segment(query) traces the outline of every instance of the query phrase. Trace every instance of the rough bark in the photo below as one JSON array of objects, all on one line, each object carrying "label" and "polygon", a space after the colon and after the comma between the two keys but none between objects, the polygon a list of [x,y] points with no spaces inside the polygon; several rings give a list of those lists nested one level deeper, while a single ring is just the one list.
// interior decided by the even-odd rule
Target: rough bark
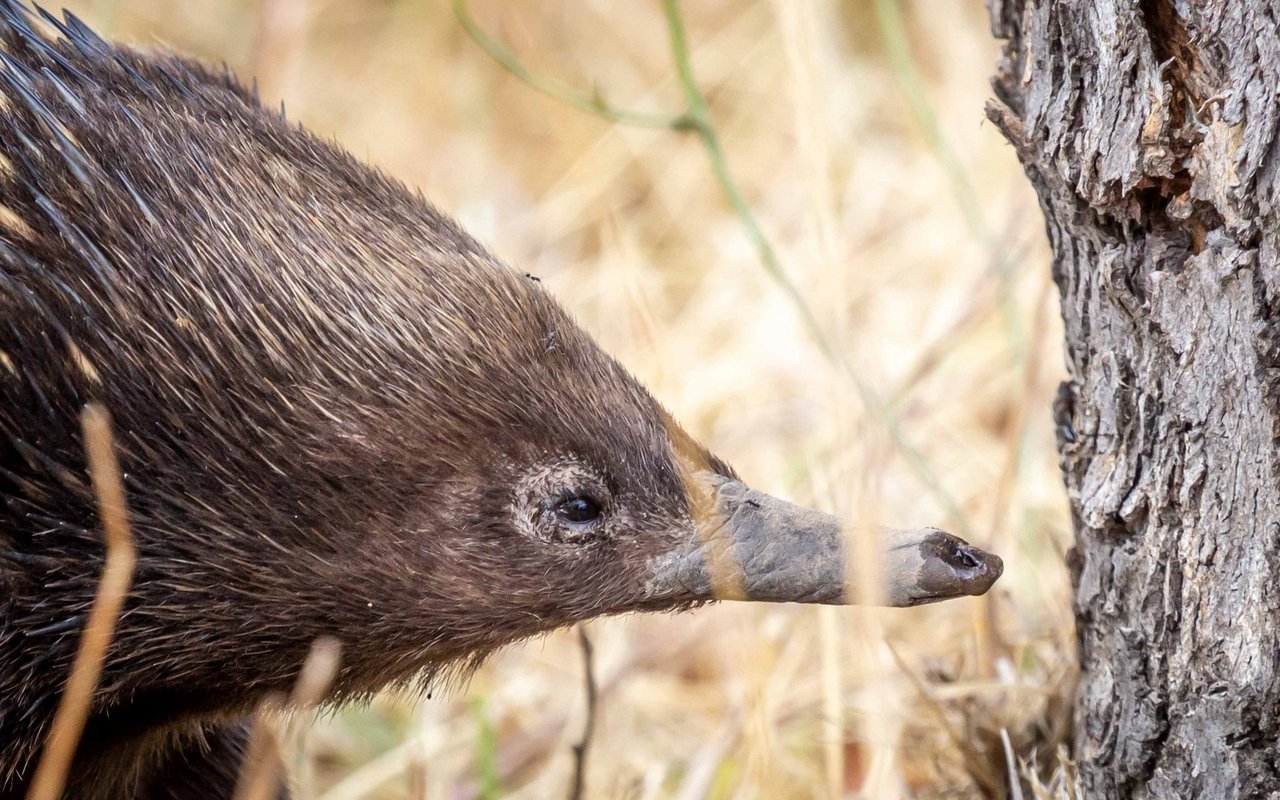
[{"label": "rough bark", "polygon": [[994,35],[1006,41],[989,114],[1016,149],[1043,207],[1061,301],[1069,375],[1055,405],[1061,463],[1077,536],[1072,561],[1082,680],[1076,704],[1076,749],[1090,797],[1185,798],[1280,797],[1280,466],[1276,445],[1280,430],[1280,149],[1280,15],[1277,0],[989,0]]}]

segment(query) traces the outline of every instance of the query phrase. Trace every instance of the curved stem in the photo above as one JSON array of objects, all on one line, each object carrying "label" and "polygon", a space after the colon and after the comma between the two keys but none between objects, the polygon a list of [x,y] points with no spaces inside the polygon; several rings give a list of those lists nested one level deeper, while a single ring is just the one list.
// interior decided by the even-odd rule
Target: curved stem
[{"label": "curved stem", "polygon": [[502,67],[530,87],[575,108],[619,124],[694,132],[701,141],[717,184],[755,250],[760,263],[792,305],[806,331],[825,358],[850,379],[863,406],[885,429],[891,441],[913,472],[944,509],[960,536],[972,536],[965,512],[934,473],[921,453],[906,440],[888,404],[875,392],[842,350],[836,347],[825,332],[809,302],[787,272],[730,169],[704,97],[695,78],[679,0],[661,0],[668,31],[676,74],[686,105],[685,113],[673,117],[614,108],[596,94],[586,95],[552,79],[536,75],[482,29],[471,15],[465,0],[454,0],[455,13],[468,36]]},{"label": "curved stem", "polygon": [[481,27],[471,14],[465,0],[454,0],[453,5],[455,15],[468,36],[497,63],[528,86],[552,98],[584,112],[616,123],[649,128],[683,130],[690,126],[684,115],[672,116],[618,108],[609,104],[599,93],[587,94],[576,90],[554,79],[535,74],[526,67],[508,50]]}]

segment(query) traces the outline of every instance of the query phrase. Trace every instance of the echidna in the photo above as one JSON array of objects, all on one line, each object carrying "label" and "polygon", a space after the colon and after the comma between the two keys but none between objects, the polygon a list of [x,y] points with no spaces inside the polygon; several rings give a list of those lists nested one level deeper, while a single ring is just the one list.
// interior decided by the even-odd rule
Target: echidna
[{"label": "echidna", "polygon": [[[77,418],[88,401],[112,411],[138,555],[135,579],[95,693],[67,796],[81,798],[228,796],[243,740],[240,719],[267,693],[289,687],[313,639],[327,634],[344,644],[334,702],[478,660],[506,643],[607,613],[687,608],[716,598],[834,603],[848,598],[839,520],[748,489],[723,462],[689,437],[632,377],[580,330],[537,282],[507,267],[415,193],[259,104],[231,75],[185,59],[109,45],[69,13],[60,18],[3,1],[0,63],[0,494],[0,797],[22,794],[60,696],[103,564],[103,545]],[[1001,560],[936,529],[885,533],[883,588],[892,606],[985,592],[1001,573]],[[713,592],[712,566],[729,563],[733,578]]]}]

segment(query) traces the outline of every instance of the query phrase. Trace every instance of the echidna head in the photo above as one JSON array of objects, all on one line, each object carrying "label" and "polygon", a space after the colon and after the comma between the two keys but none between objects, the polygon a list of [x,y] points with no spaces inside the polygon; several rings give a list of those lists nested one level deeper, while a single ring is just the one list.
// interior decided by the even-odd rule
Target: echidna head
[{"label": "echidna head", "polygon": [[[10,621],[44,662],[15,668],[61,676],[74,648],[68,635],[93,596],[100,543],[75,420],[86,401],[102,402],[114,416],[139,553],[137,576],[105,673],[100,705],[150,702],[161,717],[171,709],[230,702],[288,682],[311,639],[329,633],[347,643],[342,687],[355,692],[480,653],[522,637],[610,612],[680,608],[714,599],[840,603],[851,600],[843,525],[835,518],[755,492],[677,426],[643,388],[569,319],[537,282],[498,263],[467,234],[404,187],[258,105],[233,79],[188,61],[110,46],[72,20],[53,39],[36,32],[17,6],[5,2],[0,151],[7,164],[0,181],[0,467],[0,557],[5,558]],[[1001,573],[1000,560],[938,530],[884,532],[878,587],[886,603],[905,606],[985,591]]]}]

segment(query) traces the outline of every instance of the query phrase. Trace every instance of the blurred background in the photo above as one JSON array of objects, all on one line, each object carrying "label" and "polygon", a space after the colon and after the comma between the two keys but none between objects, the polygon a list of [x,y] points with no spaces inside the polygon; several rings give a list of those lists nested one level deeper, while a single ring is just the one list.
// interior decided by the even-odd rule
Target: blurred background
[{"label": "blurred background", "polygon": [[[735,212],[697,133],[592,114],[533,88],[485,53],[446,0],[64,0],[68,7],[107,37],[227,63],[246,83],[255,76],[266,106],[284,101],[290,116],[421,191],[515,267],[534,275],[696,435],[760,489],[872,523],[943,526],[1004,556],[1007,572],[990,596],[905,611],[721,605],[679,616],[619,618],[590,623],[598,701],[583,797],[641,798],[1066,797],[1072,779],[1060,745],[1069,739],[1074,643],[1064,556],[1071,534],[1054,451],[1050,404],[1063,371],[1058,318],[1040,212],[1011,150],[982,114],[997,50],[978,0],[686,0],[681,6],[690,63],[731,178],[748,207]],[[429,698],[390,693],[366,706],[291,719],[285,747],[301,799],[568,797],[587,709],[579,638],[565,631],[500,652],[464,686],[438,687]],[[660,0],[472,0],[473,21],[536,79],[587,103],[643,112],[649,124],[689,110]],[[757,224],[786,279],[771,276],[750,225]]]}]

